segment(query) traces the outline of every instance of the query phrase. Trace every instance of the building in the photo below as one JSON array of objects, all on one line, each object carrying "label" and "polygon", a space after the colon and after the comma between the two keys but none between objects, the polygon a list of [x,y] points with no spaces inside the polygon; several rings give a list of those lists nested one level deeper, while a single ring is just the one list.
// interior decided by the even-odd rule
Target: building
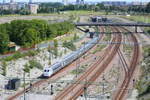
[{"label": "building", "polygon": [[80,4],[84,4],[84,0],[81,0],[80,3]]},{"label": "building", "polygon": [[3,4],[7,3],[6,2],[6,0],[3,0]]},{"label": "building", "polygon": [[18,5],[18,9],[26,8],[27,7],[27,3],[23,2],[25,3],[22,2],[19,2]]},{"label": "building", "polygon": [[68,5],[68,0],[62,0],[62,1],[64,5]]},{"label": "building", "polygon": [[79,4],[80,0],[76,0],[76,4]]},{"label": "building", "polygon": [[29,3],[33,3],[32,0],[29,0]]},{"label": "building", "polygon": [[17,10],[18,8],[18,4],[14,4],[16,3],[12,4],[7,3],[0,5],[0,9],[5,10]]},{"label": "building", "polygon": [[3,0],[3,4],[0,5],[0,9],[3,10],[18,10],[18,5],[14,0],[10,0],[10,3],[6,3],[6,0]]},{"label": "building", "polygon": [[76,0],[76,4],[84,4],[84,0]]},{"label": "building", "polygon": [[106,6],[126,6],[127,4],[127,2],[123,1],[105,1],[101,3],[104,4]]},{"label": "building", "polygon": [[14,42],[10,42],[8,46],[9,47],[9,51],[18,51],[20,48],[20,46],[17,46]]},{"label": "building", "polygon": [[147,2],[132,2],[131,5],[136,6],[145,6],[149,3]]},{"label": "building", "polygon": [[9,10],[10,6],[9,8],[9,4],[2,4],[1,6],[0,4],[0,9],[5,10]]},{"label": "building", "polygon": [[15,1],[14,0],[10,0],[10,3],[15,3]]},{"label": "building", "polygon": [[35,4],[29,4],[29,9],[31,14],[37,14],[37,11],[39,7],[39,5]]},{"label": "building", "polygon": [[15,4],[10,4],[9,7],[9,9],[13,10],[17,10],[18,8],[18,4],[14,3]]}]

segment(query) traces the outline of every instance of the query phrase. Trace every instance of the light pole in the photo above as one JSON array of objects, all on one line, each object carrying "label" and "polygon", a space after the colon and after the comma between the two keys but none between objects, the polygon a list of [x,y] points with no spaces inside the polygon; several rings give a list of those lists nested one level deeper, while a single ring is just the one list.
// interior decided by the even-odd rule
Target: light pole
[{"label": "light pole", "polygon": [[85,100],[87,100],[87,79],[85,80],[84,89],[84,94]]},{"label": "light pole", "polygon": [[25,70],[23,74],[24,86],[24,100],[26,100],[26,95],[25,82]]},{"label": "light pole", "polygon": [[[78,57],[76,61],[76,78],[77,78],[79,70],[80,64],[80,58],[78,54]],[[79,53],[80,53],[80,52],[79,51]]]},{"label": "light pole", "polygon": [[102,92],[104,98],[105,90],[105,86],[104,88],[105,83],[104,85],[105,78],[103,73],[103,91],[102,89],[103,94]]}]

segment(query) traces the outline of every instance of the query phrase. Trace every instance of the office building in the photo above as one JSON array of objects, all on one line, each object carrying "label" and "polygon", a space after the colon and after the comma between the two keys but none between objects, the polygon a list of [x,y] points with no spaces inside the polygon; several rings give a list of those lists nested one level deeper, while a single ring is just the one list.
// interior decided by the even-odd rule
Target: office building
[{"label": "office building", "polygon": [[62,1],[64,5],[67,5],[68,4],[68,0],[64,0]]},{"label": "office building", "polygon": [[6,0],[3,0],[3,4],[7,3],[6,2]]},{"label": "office building", "polygon": [[32,0],[29,0],[29,3],[33,3]]},{"label": "office building", "polygon": [[84,0],[76,0],[76,4],[84,4]]},{"label": "office building", "polygon": [[32,15],[33,14],[37,14],[37,11],[39,7],[39,5],[35,4],[29,4],[29,9]]}]

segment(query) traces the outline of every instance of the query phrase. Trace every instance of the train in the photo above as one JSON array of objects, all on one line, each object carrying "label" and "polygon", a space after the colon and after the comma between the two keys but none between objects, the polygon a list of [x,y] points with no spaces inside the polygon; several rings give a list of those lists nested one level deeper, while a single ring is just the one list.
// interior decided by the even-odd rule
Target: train
[{"label": "train", "polygon": [[52,65],[48,67],[45,67],[44,70],[43,75],[41,76],[46,77],[50,77],[51,76],[66,66],[71,63],[85,53],[91,48],[98,42],[99,38],[100,37],[96,36],[94,37],[88,42],[81,46],[80,48],[64,57],[61,61],[57,62]]},{"label": "train", "polygon": [[95,17],[91,17],[91,21],[94,22],[106,22],[108,19],[106,17],[100,16],[93,16]]}]

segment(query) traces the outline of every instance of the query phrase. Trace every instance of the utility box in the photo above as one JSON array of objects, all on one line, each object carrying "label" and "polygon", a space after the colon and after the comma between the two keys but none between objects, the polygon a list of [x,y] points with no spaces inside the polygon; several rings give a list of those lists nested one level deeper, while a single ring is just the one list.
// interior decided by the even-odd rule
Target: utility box
[{"label": "utility box", "polygon": [[8,85],[8,89],[15,90],[16,90],[20,87],[21,81],[22,80],[15,78],[17,79],[13,79],[9,80]]},{"label": "utility box", "polygon": [[90,38],[93,38],[94,34],[94,32],[89,32],[90,36]]}]

